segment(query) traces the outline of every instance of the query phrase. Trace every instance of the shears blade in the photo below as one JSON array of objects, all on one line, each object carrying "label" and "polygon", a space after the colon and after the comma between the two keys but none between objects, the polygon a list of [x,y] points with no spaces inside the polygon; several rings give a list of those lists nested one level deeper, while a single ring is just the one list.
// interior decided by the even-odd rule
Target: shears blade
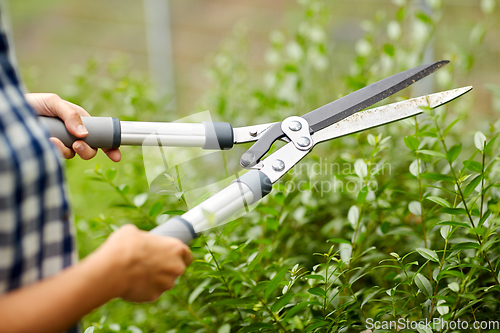
[{"label": "shears blade", "polygon": [[472,86],[459,88],[415,98],[370,109],[356,113],[315,133],[313,137],[315,144],[320,142],[329,140],[355,133],[421,114],[423,107],[435,108],[443,105],[459,97],[472,90]]}]

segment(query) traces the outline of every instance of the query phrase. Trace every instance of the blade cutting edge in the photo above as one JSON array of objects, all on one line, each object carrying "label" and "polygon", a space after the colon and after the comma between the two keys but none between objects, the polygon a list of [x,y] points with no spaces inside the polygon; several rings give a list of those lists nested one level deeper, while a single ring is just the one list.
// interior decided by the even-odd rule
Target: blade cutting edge
[{"label": "blade cutting edge", "polygon": [[352,115],[317,132],[312,136],[315,144],[320,142],[329,140],[358,132],[400,120],[423,113],[421,107],[428,107],[435,108],[445,104],[459,97],[473,89],[472,85],[429,95],[419,97],[359,112]]}]

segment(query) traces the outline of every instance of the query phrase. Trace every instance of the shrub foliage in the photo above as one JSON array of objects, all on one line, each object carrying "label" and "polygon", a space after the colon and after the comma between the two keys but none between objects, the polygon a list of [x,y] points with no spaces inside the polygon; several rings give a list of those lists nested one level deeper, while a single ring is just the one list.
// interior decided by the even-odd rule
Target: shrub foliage
[{"label": "shrub foliage", "polygon": [[[431,320],[435,319],[472,321],[498,318],[500,246],[497,235],[500,208],[498,123],[482,124],[469,118],[474,110],[474,97],[473,93],[436,110],[426,110],[424,115],[319,145],[293,172],[284,178],[253,212],[226,225],[203,233],[192,245],[195,261],[175,287],[153,304],[131,304],[117,299],[108,303],[85,318],[84,325],[95,332],[330,332],[363,331],[368,320]],[[436,30],[443,10],[440,1],[428,1],[433,7],[432,16],[395,0],[390,12],[378,11],[371,21],[363,22],[364,36],[355,44],[356,56],[339,69],[340,58],[329,36],[331,2],[315,0],[301,0],[302,16],[293,32],[275,31],[271,33],[264,75],[252,70],[246,57],[247,43],[245,26],[239,24],[231,37],[212,58],[208,71],[213,84],[199,104],[202,109],[208,108],[221,119],[237,125],[275,121],[290,115],[299,115],[384,77],[421,64]],[[154,195],[148,192],[140,150],[125,148],[125,161],[115,170],[103,165],[89,171],[87,179],[72,186],[85,186],[89,193],[75,196],[78,234],[82,257],[92,250],[119,225],[132,222],[147,230],[172,215],[186,210],[180,188],[176,196]],[[157,99],[142,79],[130,74],[120,62],[110,63],[106,80],[102,79],[94,62],[89,62],[88,69],[79,75],[69,97],[97,114],[109,114],[118,105],[126,105],[120,112],[121,119],[159,120],[164,101]],[[474,52],[448,43],[444,49],[435,48],[435,58],[452,60],[451,64],[435,73],[434,92],[458,87],[457,78],[466,76],[473,68]],[[470,43],[478,51],[494,12],[490,1],[482,1],[483,18],[471,32]],[[80,172],[83,164],[71,161],[68,170],[69,178]],[[408,89],[383,103],[410,97],[415,90]],[[80,202],[94,202],[97,209],[83,212]],[[444,327],[434,327],[435,331],[449,331]],[[88,178],[102,182],[88,184]]]}]

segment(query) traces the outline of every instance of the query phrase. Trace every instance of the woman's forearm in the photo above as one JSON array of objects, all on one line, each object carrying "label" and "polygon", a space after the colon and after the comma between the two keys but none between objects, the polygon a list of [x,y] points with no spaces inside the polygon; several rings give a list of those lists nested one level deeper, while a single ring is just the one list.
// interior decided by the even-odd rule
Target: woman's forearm
[{"label": "woman's forearm", "polygon": [[105,256],[98,251],[79,264],[69,268],[57,275],[34,284],[8,293],[0,297],[0,319],[1,331],[5,333],[18,332],[61,332],[75,324],[78,320],[93,309],[113,298],[118,297],[121,292],[119,278],[116,273],[120,271],[119,262],[104,260]]}]

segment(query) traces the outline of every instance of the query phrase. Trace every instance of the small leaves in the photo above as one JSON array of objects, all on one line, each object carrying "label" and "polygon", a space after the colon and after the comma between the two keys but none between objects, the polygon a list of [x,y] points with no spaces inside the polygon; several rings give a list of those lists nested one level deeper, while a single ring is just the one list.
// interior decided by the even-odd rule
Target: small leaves
[{"label": "small leaves", "polygon": [[264,293],[264,297],[267,298],[271,295],[272,292],[276,290],[280,283],[283,279],[287,271],[286,267],[283,267],[272,279],[267,285],[267,286]]},{"label": "small leaves", "polygon": [[317,296],[324,297],[325,295],[325,290],[323,288],[317,287],[313,287],[315,288],[311,288],[307,291],[312,295],[316,295]]},{"label": "small leaves", "polygon": [[352,246],[351,244],[341,243],[339,246],[340,252],[340,256],[343,262],[347,264],[350,262],[352,253]]},{"label": "small leaves", "polygon": [[455,282],[451,282],[453,283],[448,284],[448,288],[453,291],[455,292],[459,292],[459,288],[460,289],[458,284]]},{"label": "small leaves", "polygon": [[366,163],[363,159],[359,159],[355,161],[354,166],[355,172],[358,177],[364,179],[368,174],[368,168]]},{"label": "small leaves", "polygon": [[481,150],[482,151],[484,150],[486,139],[485,135],[482,132],[478,131],[475,134],[474,139],[474,143],[477,149]]},{"label": "small leaves", "polygon": [[467,185],[463,193],[465,197],[468,197],[480,183],[482,179],[482,175],[478,175]]},{"label": "small leaves", "polygon": [[457,144],[450,148],[450,150],[448,150],[446,157],[448,161],[448,162],[453,163],[459,155],[461,151],[462,147],[462,145],[461,144]]},{"label": "small leaves", "polygon": [[426,277],[419,273],[415,275],[414,280],[415,283],[419,289],[421,291],[428,297],[432,296],[432,287],[429,281]]},{"label": "small leaves", "polygon": [[419,147],[419,142],[417,138],[413,136],[406,136],[404,139],[405,144],[409,149],[413,151],[417,151]]},{"label": "small leaves", "polygon": [[348,220],[353,228],[355,229],[358,223],[359,217],[359,208],[356,206],[351,206],[348,213]]},{"label": "small leaves", "polygon": [[417,216],[421,216],[422,213],[421,208],[421,203],[417,201],[413,201],[409,203],[408,208],[411,213]]},{"label": "small leaves", "polygon": [[439,262],[439,258],[434,250],[427,249],[425,248],[417,248],[416,251],[425,258],[432,261],[440,263]]},{"label": "small leaves", "polygon": [[133,200],[134,205],[137,207],[141,207],[144,205],[148,198],[148,193],[142,193],[137,195],[136,195]]},{"label": "small leaves", "polygon": [[106,177],[110,182],[113,181],[117,173],[117,170],[113,168],[111,169],[106,170],[105,175]]},{"label": "small leaves", "polygon": [[431,201],[444,207],[451,207],[450,203],[446,200],[443,198],[435,196],[430,196],[426,197],[426,199]]},{"label": "small leaves", "polygon": [[423,154],[432,156],[434,157],[443,158],[443,159],[447,157],[443,154],[443,153],[432,150],[417,150],[416,152]]}]

